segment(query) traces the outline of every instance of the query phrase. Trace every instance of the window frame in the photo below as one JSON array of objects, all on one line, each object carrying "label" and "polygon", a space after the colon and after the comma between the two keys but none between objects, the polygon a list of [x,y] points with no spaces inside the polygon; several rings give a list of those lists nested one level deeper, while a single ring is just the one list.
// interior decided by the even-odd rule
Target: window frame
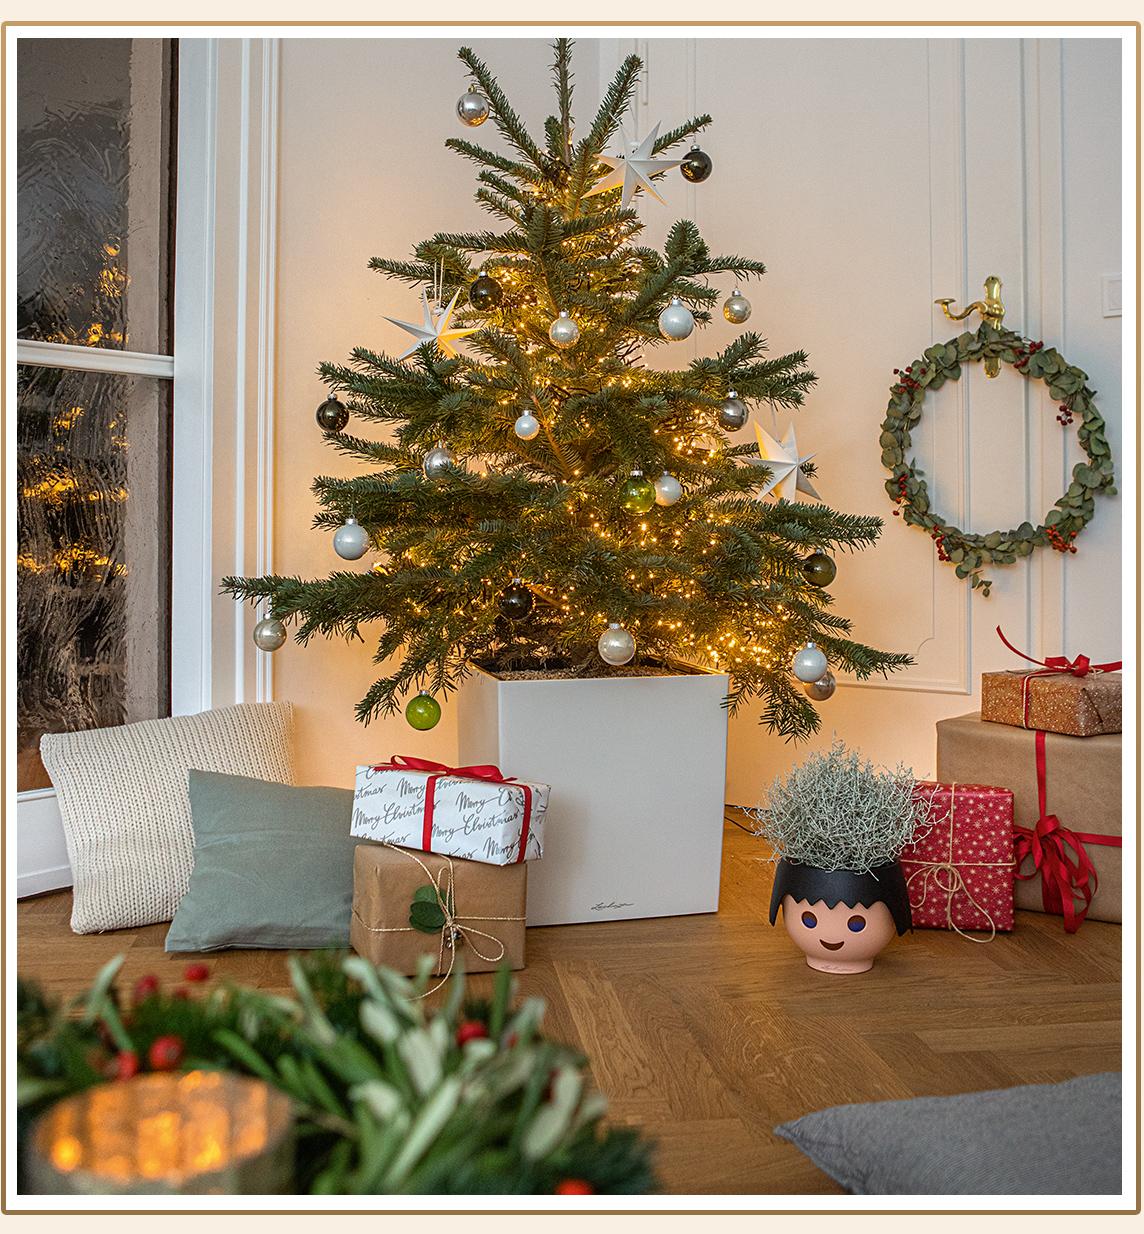
[{"label": "window frame", "polygon": [[[273,695],[271,658],[256,651],[249,635],[256,616],[243,604],[218,594],[218,578],[229,573],[263,573],[272,569],[275,278],[277,227],[278,95],[279,39],[179,39],[173,329],[170,354],[132,352],[17,340],[8,372],[10,398],[16,365],[31,364],[172,380],[171,504],[171,715],[189,714],[230,703],[269,700]],[[54,787],[15,793],[17,896],[26,896],[69,885],[73,882]],[[6,44],[14,59],[18,36]]]}]

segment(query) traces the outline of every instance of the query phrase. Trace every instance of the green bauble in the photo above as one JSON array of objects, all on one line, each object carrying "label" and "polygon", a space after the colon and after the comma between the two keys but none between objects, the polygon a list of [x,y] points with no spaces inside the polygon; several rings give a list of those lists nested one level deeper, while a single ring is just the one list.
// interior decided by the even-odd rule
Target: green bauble
[{"label": "green bauble", "polygon": [[801,567],[803,575],[812,585],[823,588],[829,586],[836,576],[837,568],[833,558],[822,552],[815,552],[805,559]]},{"label": "green bauble", "polygon": [[428,692],[422,691],[408,702],[405,714],[409,725],[416,730],[423,731],[434,728],[439,721],[442,713],[440,704]]},{"label": "green bauble", "polygon": [[655,504],[656,493],[655,486],[638,470],[634,470],[621,488],[621,505],[629,514],[640,515],[648,513]]}]

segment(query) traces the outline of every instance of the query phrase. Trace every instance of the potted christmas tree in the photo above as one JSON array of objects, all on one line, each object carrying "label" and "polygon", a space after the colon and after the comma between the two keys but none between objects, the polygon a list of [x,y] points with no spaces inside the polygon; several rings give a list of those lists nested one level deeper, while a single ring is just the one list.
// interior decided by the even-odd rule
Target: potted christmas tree
[{"label": "potted christmas tree", "polygon": [[[528,130],[489,69],[467,48],[458,53],[473,81],[456,110],[468,127],[490,122],[503,139],[500,151],[454,137],[445,144],[478,166],[476,199],[502,229],[438,234],[416,246],[412,260],[373,259],[372,268],[420,289],[419,319],[384,328],[407,345],[396,354],[360,347],[349,364],[320,366],[332,394],[317,413],[330,444],[370,468],[357,479],[317,478],[318,517],[340,557],[370,562],[310,581],[278,576],[224,580],[227,590],[263,608],[254,639],[265,650],[318,634],[354,638],[365,621],[385,620],[374,660],[391,665],[357,704],[362,721],[402,709],[417,729],[435,725],[444,699],[463,682],[460,761],[496,761],[505,772],[553,784],[547,856],[529,881],[531,923],[713,910],[717,904],[727,713],[759,698],[767,727],[796,738],[818,728],[815,706],[834,691],[833,667],[863,678],[910,662],[849,639],[849,622],[830,610],[835,550],[857,550],[875,541],[882,521],[790,498],[813,493],[811,468],[792,438],[736,444],[726,434],[746,425],[752,404],[793,411],[816,380],[802,351],[770,358],[761,335],[746,330],[721,352],[677,367],[645,368],[645,352],[674,347],[719,311],[734,324],[746,323],[752,308],[739,286],[766,272],[758,259],[712,255],[692,221],[675,223],[662,253],[639,244],[639,205],[655,208],[661,176],[676,171],[694,184],[708,180],[713,161],[698,147],[664,158],[711,123],[706,114],[614,150],[642,68],[636,56],[626,59],[584,128],[574,127],[570,40],[557,39],[553,72],[557,107],[538,140]],[[350,413],[385,430],[380,441],[348,425]]]},{"label": "potted christmas tree", "polygon": [[836,740],[829,751],[816,753],[770,786],[766,807],[755,812],[761,834],[771,841],[778,859],[770,908],[770,923],[774,925],[781,906],[788,935],[805,954],[808,966],[827,973],[848,974],[869,971],[877,955],[894,936],[913,928],[907,888],[898,858],[905,845],[928,830],[932,805],[916,793],[913,772],[901,765],[893,770],[879,769]]}]

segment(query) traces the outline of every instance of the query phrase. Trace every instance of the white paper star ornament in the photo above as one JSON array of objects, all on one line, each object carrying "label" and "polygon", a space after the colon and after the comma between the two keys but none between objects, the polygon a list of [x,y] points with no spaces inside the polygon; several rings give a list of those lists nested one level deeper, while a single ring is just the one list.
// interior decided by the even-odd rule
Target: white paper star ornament
[{"label": "white paper star ornament", "polygon": [[802,472],[802,465],[814,458],[814,453],[803,456],[799,455],[794,426],[789,426],[781,444],[757,423],[754,424],[759,452],[759,463],[769,468],[771,472],[770,478],[761,489],[759,496],[773,495],[776,499],[791,498],[800,493],[820,499],[810,479]]},{"label": "white paper star ornament", "polygon": [[431,308],[427,290],[422,290],[423,321],[420,325],[386,317],[386,320],[398,326],[413,336],[415,341],[397,359],[403,360],[416,352],[421,345],[427,342],[434,342],[440,354],[447,358],[453,358],[458,354],[453,342],[477,331],[478,327],[462,329],[451,328],[450,324],[460,293],[459,287],[448,306],[436,316]]},{"label": "white paper star ornament", "polygon": [[622,186],[622,206],[627,207],[638,187],[644,189],[662,203],[667,204],[651,182],[651,177],[680,165],[682,160],[653,159],[652,152],[658,137],[660,124],[656,124],[649,134],[640,142],[632,142],[627,156],[601,156],[601,161],[613,169],[584,195],[590,196]]}]

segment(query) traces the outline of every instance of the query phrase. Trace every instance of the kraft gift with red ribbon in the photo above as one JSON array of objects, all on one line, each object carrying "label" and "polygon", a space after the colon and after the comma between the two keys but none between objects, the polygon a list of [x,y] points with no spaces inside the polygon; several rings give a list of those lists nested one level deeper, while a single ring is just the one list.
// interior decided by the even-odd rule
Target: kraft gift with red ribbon
[{"label": "kraft gift with red ribbon", "polygon": [[1122,677],[1120,661],[1096,663],[1082,653],[1074,657],[1054,656],[1039,661],[1016,649],[997,626],[997,633],[1005,647],[1037,668],[985,673],[982,677],[982,719],[1029,729],[1085,737],[1121,732]]},{"label": "kraft gift with red ribbon", "polygon": [[453,767],[426,759],[394,755],[388,763],[357,767],[351,833],[359,838],[497,865],[505,865],[539,858],[543,851],[543,830],[550,786],[505,777],[496,765]]},{"label": "kraft gift with red ribbon", "polygon": [[1033,828],[1017,827],[1015,844],[1016,878],[1023,881],[1040,877],[1043,911],[1063,916],[1066,933],[1074,933],[1084,921],[1099,887],[1099,876],[1086,846],[1122,847],[1122,836],[1072,831],[1062,825],[1058,817],[1047,810],[1047,735],[1040,730],[1034,734],[1039,816]]},{"label": "kraft gift with red ribbon", "polygon": [[906,878],[914,927],[947,928],[976,942],[988,942],[998,932],[1007,932],[1013,929],[1013,795],[1009,790],[980,784],[923,782],[918,784],[915,792],[933,805],[928,822],[917,839],[904,849],[899,859]]},{"label": "kraft gift with red ribbon", "polygon": [[1059,914],[1066,930],[1073,932],[1084,919],[1120,922],[1122,913],[1121,735],[1115,734],[1081,737],[1025,731],[1017,727],[986,722],[974,713],[937,722],[937,775],[943,780],[970,776],[1012,789],[1014,802],[1015,901],[1017,908]]}]

